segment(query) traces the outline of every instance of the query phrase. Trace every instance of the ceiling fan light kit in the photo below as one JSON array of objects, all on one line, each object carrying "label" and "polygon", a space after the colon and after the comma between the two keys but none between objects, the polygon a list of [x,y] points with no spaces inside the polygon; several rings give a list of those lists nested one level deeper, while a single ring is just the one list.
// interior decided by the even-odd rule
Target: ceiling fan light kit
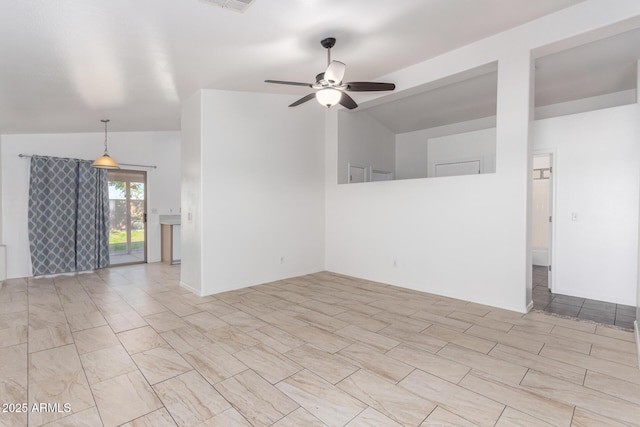
[{"label": "ceiling fan light kit", "polygon": [[320,104],[329,108],[339,103],[341,99],[343,93],[338,90],[331,88],[324,88],[315,93],[316,99]]},{"label": "ceiling fan light kit", "polygon": [[346,65],[339,61],[331,61],[331,48],[335,45],[336,39],[331,37],[322,40],[321,45],[327,49],[327,69],[322,73],[318,73],[315,84],[296,82],[273,80],[265,80],[266,83],[309,87],[317,91],[310,94],[289,105],[289,107],[294,107],[306,102],[315,97],[318,103],[329,108],[335,105],[339,104],[348,109],[352,109],[357,108],[357,104],[346,91],[356,92],[375,91],[390,91],[395,89],[395,84],[391,83],[369,82],[355,82],[343,83],[343,79],[346,69]]}]

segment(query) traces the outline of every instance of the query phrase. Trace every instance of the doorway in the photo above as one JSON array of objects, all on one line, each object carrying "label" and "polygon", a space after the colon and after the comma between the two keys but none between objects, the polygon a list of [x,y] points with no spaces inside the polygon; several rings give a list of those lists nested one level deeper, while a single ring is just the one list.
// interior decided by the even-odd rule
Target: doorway
[{"label": "doorway", "polygon": [[109,187],[110,221],[109,248],[111,265],[118,265],[140,263],[146,262],[147,225],[146,220],[146,172],[130,170],[109,170],[108,175]]},{"label": "doorway", "polygon": [[533,171],[531,216],[532,220],[531,239],[532,262],[533,308],[543,309],[551,302],[553,287],[552,275],[553,269],[552,261],[553,203],[553,155],[549,153],[539,153],[534,155],[533,162]]}]

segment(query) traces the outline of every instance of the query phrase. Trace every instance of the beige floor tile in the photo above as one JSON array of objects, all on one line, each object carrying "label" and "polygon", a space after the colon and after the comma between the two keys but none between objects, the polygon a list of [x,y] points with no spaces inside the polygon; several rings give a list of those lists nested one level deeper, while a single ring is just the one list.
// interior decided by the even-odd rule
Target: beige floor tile
[{"label": "beige floor tile", "polygon": [[217,383],[233,376],[247,369],[247,366],[245,365],[232,355],[216,344],[210,344],[199,349],[183,355],[184,358],[208,381],[213,384]]},{"label": "beige floor tile", "polygon": [[541,333],[532,331],[531,328],[524,328],[520,326],[514,326],[508,335],[515,336],[525,339],[530,339],[534,341],[540,342],[570,351],[585,354],[590,354],[592,346],[590,343],[572,338],[555,335],[548,333]]},{"label": "beige floor tile", "polygon": [[217,384],[215,387],[221,395],[235,407],[252,425],[259,426],[269,426],[293,411],[299,406],[296,403],[253,371],[247,370],[243,372]]},{"label": "beige floor tile", "polygon": [[402,427],[402,425],[390,419],[374,409],[369,407],[358,415],[352,421],[348,423],[345,427]]},{"label": "beige floor tile", "polygon": [[351,360],[357,365],[362,368],[370,371],[394,383],[398,382],[412,371],[415,368],[394,358],[378,352],[372,347],[362,344],[356,343],[340,351],[339,354],[346,357]]},{"label": "beige floor tile", "polygon": [[578,331],[593,333],[595,333],[596,325],[591,323],[579,321],[578,319],[568,319],[541,312],[531,311],[522,318],[525,320],[530,320],[550,324],[555,326],[557,325]]},{"label": "beige floor tile", "polygon": [[302,426],[307,427],[326,427],[326,424],[321,421],[312,415],[306,410],[300,407],[272,425],[272,427],[298,427]]},{"label": "beige floor tile", "polygon": [[36,352],[56,347],[72,344],[74,340],[63,311],[42,311],[34,312],[30,311],[29,316],[28,341],[30,353]]},{"label": "beige floor tile", "polygon": [[168,311],[166,307],[156,300],[151,299],[146,301],[130,302],[129,304],[140,316],[145,317],[155,314]]},{"label": "beige floor tile", "polygon": [[[0,348],[0,403],[3,404],[28,402],[27,389],[28,382],[27,345],[23,344],[9,347]],[[5,426],[9,427],[27,425],[27,413],[12,411],[0,413],[0,426]],[[11,409],[2,407],[2,410]]]},{"label": "beige floor tile", "polygon": [[305,370],[295,374],[275,386],[317,418],[329,426],[342,426],[352,419],[367,407],[363,403],[309,371]]},{"label": "beige floor tile", "polygon": [[484,353],[488,353],[496,344],[495,342],[463,333],[461,333],[445,327],[437,325],[433,325],[423,331],[422,333],[435,338],[477,351]]},{"label": "beige floor tile", "polygon": [[615,420],[590,412],[579,407],[576,407],[574,414],[572,423],[570,427],[619,427],[623,424]]},{"label": "beige floor tile", "polygon": [[455,311],[447,316],[450,318],[485,327],[498,330],[504,332],[508,332],[512,329],[514,325],[513,323],[509,323],[472,314],[466,313],[462,311]]},{"label": "beige floor tile", "polygon": [[396,329],[397,324],[382,329],[379,333],[393,338],[403,343],[422,350],[432,353],[436,353],[448,343],[448,342],[423,333],[413,333],[402,330]]},{"label": "beige floor tile", "polygon": [[303,369],[302,367],[285,356],[266,346],[261,345],[257,345],[248,349],[236,353],[233,355],[246,365],[271,383],[274,384]]},{"label": "beige floor tile", "polygon": [[211,418],[198,426],[199,427],[253,427],[235,408],[231,408]]},{"label": "beige floor tile", "polygon": [[567,351],[550,346],[545,346],[540,353],[541,356],[558,361],[564,362],[616,378],[634,383],[640,385],[640,371],[636,368],[606,360],[602,360],[594,357],[575,352]]},{"label": "beige floor tile", "polygon": [[285,353],[304,344],[304,341],[274,326],[267,326],[247,332],[247,334],[262,344],[272,348],[281,353]]},{"label": "beige floor tile", "polygon": [[477,427],[477,425],[459,416],[439,407],[435,409],[419,427]]},{"label": "beige floor tile", "polygon": [[186,361],[174,350],[170,346],[159,347],[139,353],[137,353],[131,356],[138,367],[148,382],[152,385],[186,372],[194,368]]},{"label": "beige floor tile", "polygon": [[172,330],[161,333],[160,336],[179,353],[182,354],[196,350],[212,343],[213,342],[191,325],[190,326]]},{"label": "beige floor tile", "polygon": [[492,426],[496,423],[504,408],[504,405],[500,404],[481,395],[461,387],[419,370],[415,370],[400,382],[399,385],[421,397],[428,400],[445,409],[456,414],[464,414],[467,419],[481,426]]},{"label": "beige floor tile", "polygon": [[308,343],[311,344],[320,349],[331,353],[335,353],[354,343],[352,341],[338,336],[332,333],[316,327],[314,326],[306,326],[304,327],[300,327],[288,329],[285,329],[287,332]]},{"label": "beige floor tile", "polygon": [[173,420],[168,412],[165,408],[161,408],[134,420],[122,425],[121,427],[176,427],[177,425]]},{"label": "beige floor tile", "polygon": [[101,312],[96,310],[91,312],[78,314],[67,314],[67,320],[69,324],[71,332],[75,332],[80,331],[97,327],[107,325],[107,322]]},{"label": "beige floor tile", "polygon": [[[28,402],[30,406],[36,403],[46,403],[57,404],[61,407],[67,402],[70,406],[71,412],[76,413],[95,405],[75,345],[68,345],[29,354]],[[29,425],[38,426],[70,414],[62,412],[37,412],[31,411],[29,415]]]},{"label": "beige floor tile", "polygon": [[204,334],[208,339],[224,348],[227,352],[234,353],[247,349],[259,344],[259,342],[243,331],[233,326],[227,326],[208,331]]},{"label": "beige floor tile", "polygon": [[512,347],[521,349],[535,354],[539,353],[540,349],[543,347],[544,343],[509,333],[507,333],[475,325],[466,330],[465,334],[471,335],[498,343],[501,343]]},{"label": "beige floor tile", "polygon": [[17,312],[18,313],[4,314],[0,315],[0,348],[4,347],[8,347],[29,342],[28,341],[28,324],[29,320],[27,311]]},{"label": "beige floor tile", "polygon": [[177,424],[182,427],[195,426],[232,407],[198,372],[193,370],[152,386]]},{"label": "beige floor tile", "polygon": [[256,317],[241,311],[238,311],[233,313],[225,315],[220,317],[221,320],[234,327],[240,330],[245,332],[260,328],[268,324]]},{"label": "beige floor tile", "polygon": [[[437,355],[471,368],[484,372],[511,384],[519,384],[526,373],[528,368],[499,359],[489,355],[454,345],[449,344],[437,353]],[[436,375],[436,373],[430,372]]]},{"label": "beige floor tile", "polygon": [[438,315],[428,311],[430,309],[425,309],[427,310],[415,312],[412,317],[428,321],[429,323],[442,326],[455,330],[459,332],[463,332],[472,326],[472,323],[455,319],[455,318],[444,316]]},{"label": "beige floor tile", "polygon": [[553,425],[539,419],[535,418],[511,408],[507,407],[503,412],[503,413],[494,427],[549,427]]},{"label": "beige floor tile", "polygon": [[232,306],[220,300],[215,299],[207,302],[198,304],[197,307],[204,311],[210,312],[217,316],[222,316],[233,313],[239,310]]},{"label": "beige floor tile", "polygon": [[619,339],[587,332],[576,331],[566,327],[556,326],[550,333],[556,335],[563,337],[584,341],[591,344],[595,344],[607,348],[615,349],[618,351],[630,353],[634,354],[636,351],[635,343]]},{"label": "beige floor tile", "polygon": [[105,427],[113,427],[136,419],[162,407],[162,404],[150,386],[139,371],[135,371],[93,385],[91,386],[101,418]]},{"label": "beige floor tile", "polygon": [[146,326],[147,326],[147,322],[135,311],[132,309],[120,313],[114,314],[109,314],[105,315],[105,319],[109,324],[114,332],[117,333]]},{"label": "beige floor tile", "polygon": [[303,301],[298,304],[301,306],[320,313],[333,317],[345,311],[346,308],[333,304],[329,304],[315,299],[308,299]]},{"label": "beige floor tile", "polygon": [[358,367],[340,355],[329,353],[307,344],[285,353],[285,356],[329,382],[335,384],[359,369]]},{"label": "beige floor tile", "polygon": [[200,312],[202,310],[198,306],[191,304],[178,300],[171,300],[162,302],[165,307],[175,314],[180,317],[186,316]]},{"label": "beige floor tile", "polygon": [[117,337],[129,354],[134,354],[138,353],[166,345],[165,340],[152,328],[148,326],[137,328],[118,333]]},{"label": "beige floor tile", "polygon": [[79,412],[54,421],[45,425],[47,427],[91,427],[102,426],[102,422],[99,415],[97,408],[94,406]]},{"label": "beige floor tile", "polygon": [[355,325],[350,325],[333,332],[337,335],[342,336],[353,341],[362,343],[370,346],[381,352],[387,351],[397,346],[400,342],[383,335],[368,331]]},{"label": "beige floor tile", "polygon": [[307,312],[296,314],[296,319],[303,321],[318,328],[331,332],[344,327],[348,324],[337,318],[326,315],[312,310],[305,311]]},{"label": "beige floor tile", "polygon": [[635,339],[633,331],[621,330],[610,327],[598,325],[595,332],[596,334],[608,337],[635,343]]},{"label": "beige floor tile", "polygon": [[584,378],[586,373],[586,369],[560,361],[547,358],[543,356],[533,354],[526,351],[499,344],[488,354],[493,357],[513,364],[517,364],[564,380],[578,384],[583,384]]},{"label": "beige floor tile", "polygon": [[345,311],[335,316],[336,318],[341,320],[351,325],[354,325],[366,330],[373,332],[377,332],[389,326],[389,324],[385,322],[375,319],[365,314],[359,313],[355,311]]},{"label": "beige floor tile", "polygon": [[530,370],[522,381],[521,385],[530,391],[567,404],[577,406],[600,415],[614,419],[633,425],[640,425],[640,418],[638,418],[638,406],[629,402],[589,388],[571,383]]},{"label": "beige floor tile", "polygon": [[638,367],[638,358],[636,354],[617,351],[616,349],[602,347],[598,345],[593,345],[590,354],[591,356],[599,359],[611,361],[633,367]]},{"label": "beige floor tile", "polygon": [[89,384],[97,383],[138,369],[125,350],[120,344],[115,346],[93,352],[79,355],[88,380]]},{"label": "beige floor tile", "polygon": [[548,398],[536,394],[519,386],[505,383],[491,376],[477,372],[473,372],[460,382],[460,385],[467,389],[489,398],[521,412],[556,426],[567,426],[570,424],[574,409],[572,405],[558,402]]},{"label": "beige floor tile", "polygon": [[120,345],[120,342],[109,326],[102,326],[95,328],[89,329],[77,332],[73,334],[76,346],[79,354],[87,353],[115,346]]},{"label": "beige floor tile", "polygon": [[[378,332],[381,333],[391,330],[391,329],[408,333],[418,333],[433,325],[433,323],[417,318],[404,316],[384,311],[373,316],[374,318],[390,324],[390,326]],[[389,336],[388,332],[383,334]]]},{"label": "beige floor tile", "polygon": [[471,369],[471,368],[455,361],[439,355],[435,355],[419,349],[404,345],[401,345],[386,353],[386,355],[427,372],[454,383],[458,383]]},{"label": "beige floor tile", "polygon": [[184,320],[192,325],[201,332],[206,332],[212,329],[229,326],[229,324],[223,321],[216,316],[208,312],[199,312],[199,313],[190,315],[183,317],[183,321]]},{"label": "beige floor tile", "polygon": [[286,308],[263,315],[257,317],[270,325],[279,327],[283,329],[289,329],[299,327],[304,327],[309,325],[309,323],[298,319],[295,317],[299,313],[286,309],[292,306],[290,303],[286,303]]},{"label": "beige floor tile", "polygon": [[395,421],[405,425],[418,426],[436,406],[433,402],[426,400],[421,397],[378,376],[364,370],[360,370],[339,383],[337,387]]},{"label": "beige floor tile", "polygon": [[188,324],[179,317],[172,312],[166,311],[144,317],[148,324],[152,327],[159,333],[188,326]]},{"label": "beige floor tile", "polygon": [[591,371],[587,371],[584,383],[584,386],[628,401],[637,404],[640,411],[640,384],[630,382],[626,381],[606,375]]}]

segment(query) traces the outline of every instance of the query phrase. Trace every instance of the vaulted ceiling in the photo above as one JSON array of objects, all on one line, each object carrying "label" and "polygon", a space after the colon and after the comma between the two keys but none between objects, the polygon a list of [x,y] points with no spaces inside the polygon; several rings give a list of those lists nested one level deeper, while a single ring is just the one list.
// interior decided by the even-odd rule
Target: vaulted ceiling
[{"label": "vaulted ceiling", "polygon": [[180,125],[180,102],[200,88],[281,93],[305,95],[303,88],[272,86],[263,83],[264,79],[309,81],[326,66],[326,54],[318,42],[325,37],[334,35],[338,40],[332,56],[348,64],[346,80],[372,80],[482,38],[498,33],[577,3],[582,0],[407,0],[397,1],[367,0],[257,0],[243,13],[236,13],[199,0],[0,0],[0,133],[101,131],[100,118],[111,118],[110,130],[178,130]]}]

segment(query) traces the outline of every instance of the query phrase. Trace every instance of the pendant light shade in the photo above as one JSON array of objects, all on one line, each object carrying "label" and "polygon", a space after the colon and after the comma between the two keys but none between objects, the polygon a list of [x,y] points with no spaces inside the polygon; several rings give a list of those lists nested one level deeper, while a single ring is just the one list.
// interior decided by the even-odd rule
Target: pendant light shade
[{"label": "pendant light shade", "polygon": [[324,106],[329,107],[333,106],[339,103],[343,93],[336,89],[330,88],[323,88],[316,93],[316,98],[319,103]]},{"label": "pendant light shade", "polygon": [[93,162],[92,166],[96,168],[107,169],[120,169],[118,162],[116,160],[109,156],[108,152],[107,141],[107,125],[110,120],[100,120],[104,123],[105,129],[104,152],[104,154]]}]

